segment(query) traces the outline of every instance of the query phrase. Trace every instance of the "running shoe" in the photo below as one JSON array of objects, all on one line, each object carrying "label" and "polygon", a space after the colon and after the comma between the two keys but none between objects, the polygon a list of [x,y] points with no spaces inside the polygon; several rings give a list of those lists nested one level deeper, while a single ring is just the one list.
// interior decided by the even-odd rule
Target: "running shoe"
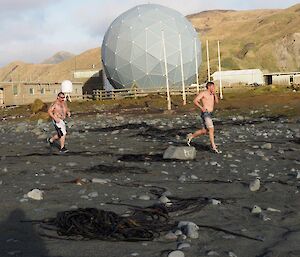
[{"label": "running shoe", "polygon": [[60,149],[61,154],[62,153],[66,153],[70,151],[64,147]]},{"label": "running shoe", "polygon": [[190,146],[192,146],[190,144],[192,140],[193,139],[192,134],[188,134],[187,137],[187,145]]},{"label": "running shoe", "polygon": [[53,146],[54,143],[50,141],[50,138],[47,138],[47,142],[48,142],[50,146]]}]

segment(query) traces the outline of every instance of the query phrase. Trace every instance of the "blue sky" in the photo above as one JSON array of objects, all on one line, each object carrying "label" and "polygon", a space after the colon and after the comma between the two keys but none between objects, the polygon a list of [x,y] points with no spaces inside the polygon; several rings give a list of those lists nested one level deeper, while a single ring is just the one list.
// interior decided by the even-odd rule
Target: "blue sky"
[{"label": "blue sky", "polygon": [[128,9],[140,4],[153,3],[164,5],[174,9],[186,15],[206,10],[217,9],[227,9],[242,10],[268,8],[266,9],[286,8],[298,3],[300,1],[288,0],[254,0],[250,1],[242,0],[211,0],[207,1],[197,0],[150,0],[146,1],[138,0],[0,0],[0,67],[12,62],[18,60],[30,63],[38,63],[51,56],[59,51],[68,51],[72,53],[77,54],[92,48],[101,46],[103,36],[110,23],[120,14]]}]

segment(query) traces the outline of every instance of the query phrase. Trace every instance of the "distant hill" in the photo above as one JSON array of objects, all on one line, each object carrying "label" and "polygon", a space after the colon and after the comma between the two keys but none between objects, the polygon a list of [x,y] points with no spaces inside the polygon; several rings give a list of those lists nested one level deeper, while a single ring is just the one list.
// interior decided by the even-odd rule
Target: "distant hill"
[{"label": "distant hill", "polygon": [[[198,32],[202,43],[202,62],[200,74],[201,81],[206,80],[206,53],[205,42],[209,39],[209,44],[211,71],[214,72],[218,68],[217,55],[217,40],[220,40],[221,48],[221,52],[222,68],[226,70],[231,69],[241,69],[258,68],[268,72],[283,71],[300,71],[300,4],[298,4],[286,9],[264,10],[238,11],[230,10],[214,10],[201,12],[187,16]],[[97,48],[88,50],[77,56],[72,57],[56,64],[45,64],[45,62],[52,63],[51,58],[44,61],[44,64],[27,64],[19,61],[11,63],[0,69],[0,81],[19,80],[44,81],[55,82],[67,79],[74,80],[73,73],[76,70],[93,69],[98,70],[102,69],[100,48]],[[86,82],[87,79],[76,79],[76,81]],[[55,63],[60,59],[56,59]]]},{"label": "distant hill", "polygon": [[65,51],[61,51],[57,53],[51,57],[47,59],[40,63],[45,64],[57,64],[66,60],[70,59],[76,55],[73,54]]},{"label": "distant hill", "polygon": [[201,38],[203,50],[203,64],[201,68],[201,73],[202,79],[206,78],[206,53],[205,48],[206,40],[209,40],[209,46],[212,72],[217,69],[217,40],[220,40],[222,65],[223,69],[236,69],[259,68],[265,71],[300,71],[300,4],[298,4],[286,9],[270,10],[236,11],[222,11],[218,10],[201,12],[197,14],[189,15],[188,18],[199,33]]},{"label": "distant hill", "polygon": [[[26,81],[56,82],[61,81],[66,79],[74,81],[73,74],[74,70],[79,70],[92,69],[93,66],[95,70],[99,70],[103,67],[100,62],[101,58],[100,53],[100,48],[95,48],[86,51],[78,55],[57,64],[30,64],[22,62],[14,62],[7,65],[0,69],[0,81],[18,81],[16,80]],[[83,82],[87,79],[83,79],[82,82]],[[76,81],[80,81],[78,78]]]}]

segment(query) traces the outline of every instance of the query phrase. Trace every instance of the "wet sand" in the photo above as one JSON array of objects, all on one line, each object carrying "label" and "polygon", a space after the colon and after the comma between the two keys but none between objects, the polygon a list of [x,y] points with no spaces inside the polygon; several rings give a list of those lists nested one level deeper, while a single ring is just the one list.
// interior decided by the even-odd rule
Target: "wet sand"
[{"label": "wet sand", "polygon": [[[164,115],[152,114],[134,115],[103,114],[83,116],[75,116],[68,122],[69,132],[67,147],[71,152],[62,155],[55,149],[49,147],[44,139],[54,131],[51,124],[46,122],[4,121],[0,124],[1,145],[0,178],[1,205],[0,218],[0,256],[94,257],[141,256],[167,256],[170,251],[177,249],[179,240],[167,240],[163,235],[157,240],[145,242],[111,242],[95,240],[87,241],[75,241],[51,239],[40,236],[43,231],[37,224],[19,222],[22,220],[33,220],[54,217],[57,212],[78,208],[92,207],[112,211],[121,214],[128,211],[128,206],[118,204],[131,204],[141,206],[150,206],[158,201],[158,197],[150,192],[155,188],[164,188],[173,196],[184,198],[199,197],[219,200],[222,204],[215,205],[208,202],[206,206],[197,212],[171,217],[177,221],[190,221],[200,225],[213,226],[236,233],[235,235],[203,227],[199,228],[199,238],[182,240],[191,245],[182,250],[186,256],[202,256],[275,257],[300,256],[300,221],[299,180],[296,176],[300,170],[300,119],[231,116],[215,120],[216,141],[222,151],[219,156],[209,151],[209,141],[206,135],[191,142],[198,152],[194,161],[165,160],[161,157],[169,145],[184,146],[186,134],[192,132],[200,125],[196,113]],[[98,178],[110,180],[107,184],[87,183],[80,185],[62,182],[71,181],[77,178],[89,180]],[[30,199],[24,196],[35,187],[44,191],[44,199],[39,201]],[[261,186],[257,192],[250,191],[249,185],[256,177],[260,178]],[[250,212],[255,204],[262,208],[262,213],[257,215]],[[259,240],[253,240],[239,236],[240,233]],[[142,200],[143,196],[149,196],[151,200]]]}]

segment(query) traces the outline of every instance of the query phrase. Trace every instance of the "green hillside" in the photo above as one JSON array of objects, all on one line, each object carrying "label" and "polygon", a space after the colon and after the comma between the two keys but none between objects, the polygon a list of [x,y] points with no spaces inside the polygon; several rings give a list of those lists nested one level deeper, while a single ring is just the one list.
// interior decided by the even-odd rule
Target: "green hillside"
[{"label": "green hillside", "polygon": [[281,10],[265,10],[243,11],[208,11],[188,16],[189,20],[193,23],[200,36],[202,42],[203,64],[201,68],[201,76],[202,80],[206,80],[206,40],[209,40],[209,45],[211,68],[212,72],[216,70],[218,66],[217,57],[217,40],[220,40],[221,50],[222,68],[227,70],[232,69],[238,69],[259,68],[265,71],[271,72],[278,71],[295,71],[300,70],[300,3],[287,9]]}]

